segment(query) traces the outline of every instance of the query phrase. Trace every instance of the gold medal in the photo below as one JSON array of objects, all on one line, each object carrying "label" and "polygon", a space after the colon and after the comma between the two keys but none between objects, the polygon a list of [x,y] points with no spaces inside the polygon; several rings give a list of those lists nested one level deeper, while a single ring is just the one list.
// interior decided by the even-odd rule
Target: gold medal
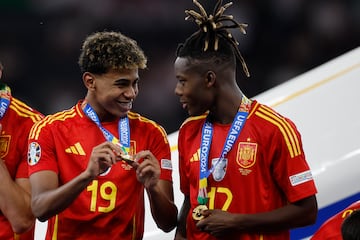
[{"label": "gold medal", "polygon": [[192,214],[193,219],[198,221],[204,218],[204,217],[201,213],[202,210],[206,210],[208,209],[206,205],[199,205],[193,209]]},{"label": "gold medal", "polygon": [[[117,155],[117,160],[125,162],[131,165],[134,161],[134,157],[127,152],[125,147],[120,143],[117,143],[117,145],[121,148],[123,153],[119,155]],[[115,151],[114,152],[115,154]]]},{"label": "gold medal", "polygon": [[122,154],[118,156],[118,159],[127,163],[130,164],[134,162],[133,156],[132,156],[128,154]]}]

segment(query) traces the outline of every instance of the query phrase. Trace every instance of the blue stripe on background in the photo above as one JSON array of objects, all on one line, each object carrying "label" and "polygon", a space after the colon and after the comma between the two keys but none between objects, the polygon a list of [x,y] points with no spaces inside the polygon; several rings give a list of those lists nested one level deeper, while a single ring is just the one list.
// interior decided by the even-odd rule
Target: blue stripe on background
[{"label": "blue stripe on background", "polygon": [[314,234],[317,229],[329,218],[347,207],[353,203],[359,200],[360,200],[360,191],[359,193],[355,194],[344,199],[342,199],[334,203],[323,208],[319,209],[318,214],[317,220],[315,224],[307,227],[300,228],[294,229],[290,231],[291,240],[298,240],[309,237]]}]

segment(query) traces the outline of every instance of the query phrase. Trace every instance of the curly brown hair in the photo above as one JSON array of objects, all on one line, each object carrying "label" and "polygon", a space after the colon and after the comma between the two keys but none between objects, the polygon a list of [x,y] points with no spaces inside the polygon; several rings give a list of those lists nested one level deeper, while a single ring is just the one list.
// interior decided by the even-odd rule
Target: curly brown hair
[{"label": "curly brown hair", "polygon": [[130,69],[146,69],[147,59],[144,53],[135,40],[128,37],[119,32],[110,31],[94,32],[86,38],[82,46],[78,63],[82,72],[90,72],[96,74],[102,74],[108,72],[109,70]]}]

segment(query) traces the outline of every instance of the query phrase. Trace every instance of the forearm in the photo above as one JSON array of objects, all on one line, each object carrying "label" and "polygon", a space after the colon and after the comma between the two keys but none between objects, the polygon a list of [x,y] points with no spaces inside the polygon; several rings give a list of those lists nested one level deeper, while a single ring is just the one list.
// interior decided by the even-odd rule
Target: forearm
[{"label": "forearm", "polygon": [[[0,183],[1,181],[0,190],[0,207],[1,211],[11,224],[12,228],[15,233],[22,233],[26,231],[32,227],[35,223],[35,219],[32,213],[30,205],[30,194],[23,189],[20,185],[13,181],[7,171],[5,173],[2,168],[0,171]],[[24,179],[20,182],[25,182],[28,187],[29,183],[27,179]]]},{"label": "forearm", "polygon": [[88,185],[93,179],[85,172],[82,173],[70,181],[63,185],[59,187],[54,187],[49,190],[42,191],[37,194],[33,194],[31,206],[34,214],[40,221],[45,221],[51,217],[61,212],[67,208],[78,196]]},{"label": "forearm", "polygon": [[254,232],[272,232],[301,227],[312,224],[316,221],[317,213],[317,209],[316,200],[312,198],[307,198],[309,199],[302,200],[294,204],[290,204],[284,207],[268,212],[253,214],[233,214],[231,227],[239,231]]},{"label": "forearm", "polygon": [[[160,182],[158,184],[150,189],[146,189],[150,204],[151,208],[152,215],[158,227],[165,232],[170,232],[176,226],[177,220],[177,208],[173,201],[172,197],[169,197],[170,193],[166,193],[160,186]],[[172,196],[172,190],[170,195]]]},{"label": "forearm", "polygon": [[186,238],[186,222],[187,216],[189,212],[190,208],[190,203],[189,196],[185,196],[184,199],[180,212],[179,211],[178,222],[176,232],[176,238],[174,239],[179,239]]}]

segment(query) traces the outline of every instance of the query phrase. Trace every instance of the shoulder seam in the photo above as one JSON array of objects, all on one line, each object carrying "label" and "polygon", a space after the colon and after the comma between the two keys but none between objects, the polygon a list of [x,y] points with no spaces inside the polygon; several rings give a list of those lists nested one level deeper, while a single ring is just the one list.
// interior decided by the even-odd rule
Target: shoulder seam
[{"label": "shoulder seam", "polygon": [[295,130],[291,125],[285,118],[281,116],[272,109],[264,105],[260,105],[258,109],[256,110],[255,115],[261,118],[277,127],[280,131],[288,148],[291,158],[293,158],[301,154],[300,140],[297,135]]},{"label": "shoulder seam", "polygon": [[181,125],[180,128],[181,128],[186,124],[189,122],[198,120],[203,119],[207,117],[207,114],[204,114],[202,115],[189,117],[186,119],[185,120]]},{"label": "shoulder seam", "polygon": [[42,119],[42,115],[40,113],[36,113],[32,108],[20,101],[15,98],[12,98],[10,104],[9,108],[16,112],[16,114],[17,114],[22,117],[30,118],[34,123]]},{"label": "shoulder seam", "polygon": [[29,137],[31,139],[38,139],[41,129],[47,125],[49,125],[56,121],[64,121],[70,118],[72,118],[76,116],[76,112],[74,108],[71,108],[71,109],[60,112],[50,115],[46,116],[45,118],[38,122],[34,124],[31,130]]},{"label": "shoulder seam", "polygon": [[144,122],[152,124],[154,127],[160,131],[163,137],[165,142],[168,143],[167,134],[164,128],[160,125],[154,121],[147,118],[137,113],[131,112],[129,112],[128,115],[129,119],[137,119],[141,122]]}]

